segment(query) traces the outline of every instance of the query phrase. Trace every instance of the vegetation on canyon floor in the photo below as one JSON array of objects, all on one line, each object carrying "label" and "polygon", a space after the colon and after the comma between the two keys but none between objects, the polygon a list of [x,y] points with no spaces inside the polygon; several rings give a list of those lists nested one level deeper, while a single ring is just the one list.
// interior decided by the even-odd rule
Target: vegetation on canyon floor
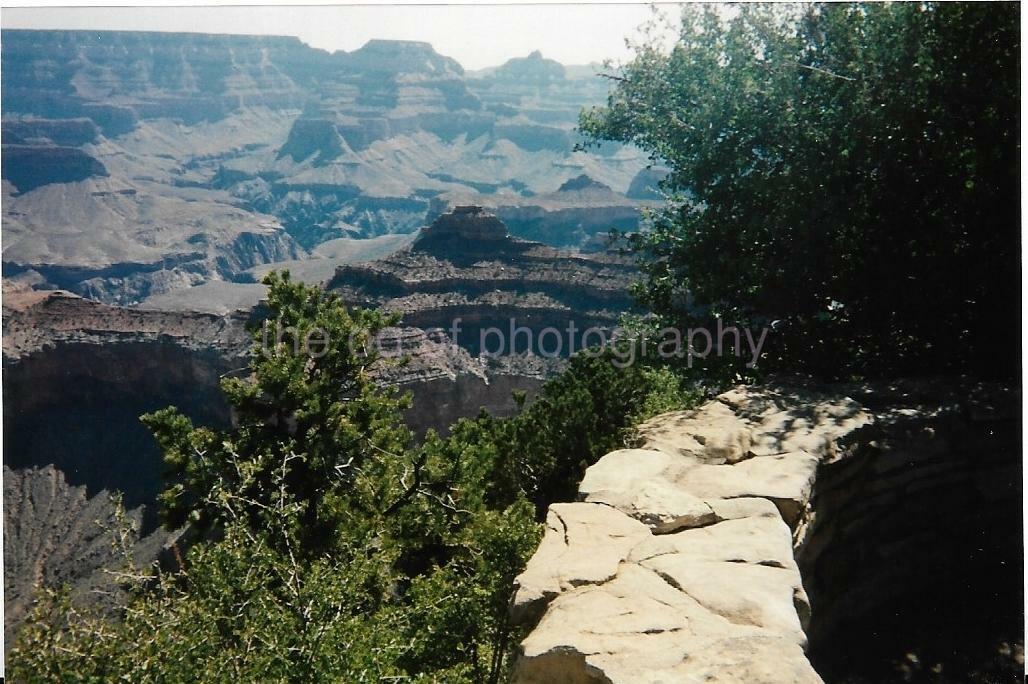
[{"label": "vegetation on canyon floor", "polygon": [[[607,451],[630,442],[632,425],[653,413],[690,403],[696,382],[733,376],[735,366],[682,369],[647,362],[620,369],[607,358],[580,356],[515,418],[465,418],[445,437],[431,433],[418,445],[400,418],[405,399],[369,380],[375,352],[345,343],[371,336],[389,320],[376,312],[347,311],[335,295],[272,275],[268,316],[285,334],[275,355],[254,354],[250,377],[223,382],[238,425],[227,433],[196,426],[172,408],[145,417],[165,452],[170,485],[160,500],[169,526],[189,523],[200,538],[185,551],[184,569],[161,572],[125,568],[135,596],[118,620],[73,606],[60,591],[43,596],[10,657],[14,681],[190,680],[498,681],[506,675],[520,634],[509,626],[506,613],[514,578],[539,541],[539,516],[549,503],[570,498],[585,467]],[[664,324],[687,327],[697,309],[756,326],[777,322],[771,366],[835,376],[945,370],[1003,374],[1018,363],[994,325],[1016,320],[1017,263],[1018,7],[1014,4],[916,4],[741,8],[730,20],[710,10],[686,10],[679,42],[670,54],[645,44],[617,77],[608,107],[583,114],[583,130],[594,138],[633,142],[670,167],[668,208],[653,215],[652,230],[630,241],[648,277],[637,294]],[[289,343],[314,326],[329,332],[329,353],[313,360]]]}]

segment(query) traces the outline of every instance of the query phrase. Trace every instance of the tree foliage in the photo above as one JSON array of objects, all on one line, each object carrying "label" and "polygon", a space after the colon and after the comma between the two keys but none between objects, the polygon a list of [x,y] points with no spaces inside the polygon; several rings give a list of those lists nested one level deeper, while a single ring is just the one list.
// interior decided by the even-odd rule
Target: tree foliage
[{"label": "tree foliage", "polygon": [[665,184],[672,200],[652,218],[652,231],[633,239],[648,279],[639,293],[643,302],[673,325],[707,312],[754,324],[776,321],[770,344],[780,366],[834,375],[958,370],[1005,374],[1018,366],[1018,350],[1001,328],[1016,324],[1019,308],[1019,5],[1012,3],[871,3],[791,6],[745,5],[732,10],[690,7],[684,11],[677,42],[669,52],[654,38],[636,47],[634,59],[611,75],[614,84],[607,106],[583,113],[581,127],[592,139],[632,142],[672,170]]},{"label": "tree foliage", "polygon": [[659,413],[692,405],[699,397],[672,369],[644,360],[627,365],[609,351],[601,353],[594,349],[571,359],[565,371],[545,384],[537,397],[513,419],[496,419],[485,413],[475,420],[463,419],[453,427],[455,442],[489,450],[493,470],[487,479],[491,484],[489,495],[496,506],[506,504],[512,492],[523,493],[536,507],[537,514],[541,520],[549,503],[574,500],[578,485],[587,468],[608,452],[632,444],[636,424]]},{"label": "tree foliage", "polygon": [[[125,533],[114,536],[127,561],[112,573],[134,596],[122,613],[114,617],[71,603],[66,591],[50,590],[41,595],[8,660],[14,681],[384,681],[497,682],[507,674],[521,632],[509,624],[507,613],[515,578],[540,539],[538,520],[552,501],[570,499],[586,466],[608,451],[625,445],[636,421],[690,399],[675,375],[652,367],[617,368],[610,355],[581,355],[516,417],[499,419],[486,414],[456,422],[446,438],[431,432],[417,445],[401,419],[407,399],[375,384],[373,372],[381,362],[372,340],[392,320],[372,311],[347,310],[335,295],[271,274],[265,325],[253,331],[255,346],[247,377],[225,379],[221,385],[234,414],[234,428],[225,432],[197,426],[172,407],[143,417],[165,453],[168,487],[160,498],[167,527],[187,526],[196,540],[185,550],[183,568],[133,568]],[[306,345],[313,332],[325,345]]]},{"label": "tree foliage", "polygon": [[255,343],[247,378],[225,378],[220,386],[233,412],[236,428],[228,435],[194,425],[173,407],[143,417],[164,453],[167,480],[173,484],[159,496],[166,524],[173,530],[188,521],[202,533],[238,518],[257,529],[278,515],[278,503],[286,499],[299,507],[294,535],[303,542],[302,549],[329,550],[337,539],[333,530],[379,516],[402,496],[397,487],[402,470],[414,466],[407,452],[412,436],[399,418],[409,399],[377,386],[370,373],[382,361],[373,343],[378,331],[394,321],[373,310],[347,310],[336,295],[289,281],[289,275],[273,273],[267,278],[269,316],[253,334]]},{"label": "tree foliage", "polygon": [[[420,681],[498,681],[508,667],[516,639],[505,615],[515,576],[539,540],[533,507],[516,491],[504,497],[503,507],[489,507],[483,494],[490,463],[450,457],[456,449],[449,440],[430,434],[423,445],[414,445],[401,417],[407,399],[374,384],[372,372],[380,360],[371,340],[391,320],[374,311],[348,311],[335,295],[271,274],[266,327],[254,331],[255,347],[247,377],[223,380],[222,389],[233,410],[235,427],[225,432],[195,426],[173,407],[143,417],[164,451],[169,485],[160,500],[167,525],[187,523],[199,540],[186,551],[184,567],[174,572],[128,569],[117,576],[134,588],[135,597],[118,620],[73,605],[59,591],[44,598],[24,629],[10,660],[12,678],[21,681],[259,681],[377,681],[390,677]],[[324,345],[306,345],[313,330]]]}]

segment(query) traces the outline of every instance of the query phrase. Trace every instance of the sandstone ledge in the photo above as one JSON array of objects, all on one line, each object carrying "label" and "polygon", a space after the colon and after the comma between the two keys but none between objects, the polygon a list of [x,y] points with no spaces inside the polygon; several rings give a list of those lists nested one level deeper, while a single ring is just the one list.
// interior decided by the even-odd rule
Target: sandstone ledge
[{"label": "sandstone ledge", "polygon": [[511,617],[523,624],[537,623],[523,644],[513,681],[524,683],[821,682],[804,654],[810,607],[793,553],[794,532],[805,527],[815,475],[820,462],[836,458],[847,438],[874,421],[859,403],[845,397],[820,395],[801,389],[745,388],[725,393],[696,410],[664,414],[641,426],[642,448],[612,451],[589,469],[580,487],[578,503],[552,505],[542,545],[518,579]]}]

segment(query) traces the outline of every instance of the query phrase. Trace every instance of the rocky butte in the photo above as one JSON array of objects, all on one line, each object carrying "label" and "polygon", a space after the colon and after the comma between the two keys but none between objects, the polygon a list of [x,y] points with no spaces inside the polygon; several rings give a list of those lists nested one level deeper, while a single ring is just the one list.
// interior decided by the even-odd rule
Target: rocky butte
[{"label": "rocky butte", "polygon": [[[581,350],[586,329],[594,331],[585,342],[594,344],[617,325],[620,315],[633,307],[627,288],[638,273],[628,259],[612,253],[583,254],[565,251],[510,236],[504,223],[478,206],[460,206],[438,217],[409,246],[377,261],[341,266],[326,287],[339,292],[348,303],[400,312],[406,325],[443,332],[453,337],[456,322],[461,330],[453,341],[474,355],[531,352],[543,357],[566,357],[573,347]],[[545,329],[560,331],[563,342],[557,351],[555,337],[539,346]],[[512,335],[511,329],[523,329],[519,335]]]}]

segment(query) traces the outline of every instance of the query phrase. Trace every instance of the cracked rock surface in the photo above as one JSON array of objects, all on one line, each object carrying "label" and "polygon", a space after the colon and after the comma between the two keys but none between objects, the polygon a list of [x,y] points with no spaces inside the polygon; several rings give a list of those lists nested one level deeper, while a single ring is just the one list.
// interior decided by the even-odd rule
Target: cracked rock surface
[{"label": "cracked rock surface", "polygon": [[822,682],[805,655],[809,603],[793,553],[793,533],[804,523],[818,464],[836,457],[847,437],[873,421],[873,417],[851,398],[818,395],[802,389],[741,388],[725,393],[696,410],[667,413],[641,425],[642,447],[611,452],[589,468],[580,486],[579,502],[551,505],[544,540],[519,579],[511,610],[516,622],[536,625],[524,642],[513,680],[525,684],[543,683]]}]

